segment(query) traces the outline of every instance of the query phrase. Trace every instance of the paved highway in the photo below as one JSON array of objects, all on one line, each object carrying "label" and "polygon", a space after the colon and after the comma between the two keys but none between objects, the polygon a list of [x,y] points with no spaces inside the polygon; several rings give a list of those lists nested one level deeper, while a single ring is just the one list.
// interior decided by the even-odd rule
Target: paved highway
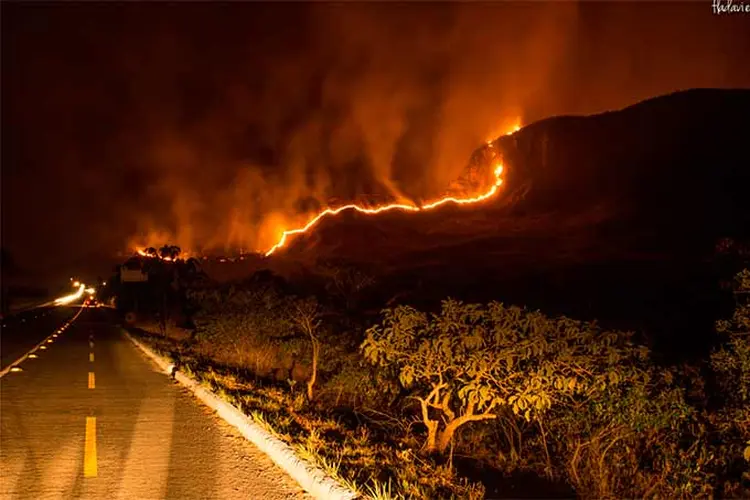
[{"label": "paved highway", "polygon": [[78,308],[63,306],[65,307],[50,307],[38,308],[18,313],[3,319],[0,328],[0,370],[5,368],[54,331],[68,321],[78,312]]},{"label": "paved highway", "polygon": [[[0,498],[193,499],[227,498],[272,499],[309,498],[295,482],[235,430],[217,417],[178,384],[156,370],[151,363],[112,323],[110,310],[85,308],[77,319],[34,358],[27,359],[20,365],[23,371],[11,371],[0,380]],[[49,318],[64,315],[57,311],[37,318],[28,331],[35,331],[39,341],[52,333],[56,327]]]}]

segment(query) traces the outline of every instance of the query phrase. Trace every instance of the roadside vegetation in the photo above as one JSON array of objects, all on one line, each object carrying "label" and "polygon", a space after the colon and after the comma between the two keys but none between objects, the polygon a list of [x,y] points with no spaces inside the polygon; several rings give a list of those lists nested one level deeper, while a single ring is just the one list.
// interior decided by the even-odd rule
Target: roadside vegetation
[{"label": "roadside vegetation", "polygon": [[741,271],[731,283],[737,301],[733,315],[716,323],[716,348],[701,364],[664,365],[629,332],[607,330],[594,322],[583,322],[497,302],[471,305],[447,298],[434,312],[397,304],[370,318],[358,309],[358,300],[375,280],[358,270],[327,265],[322,269],[320,293],[294,294],[284,281],[265,271],[240,284],[191,290],[187,293],[195,329],[165,328],[143,322],[136,333],[196,377],[342,483],[370,498],[470,498],[528,496],[579,496],[587,498],[644,498],[749,497],[750,489],[750,270]]}]

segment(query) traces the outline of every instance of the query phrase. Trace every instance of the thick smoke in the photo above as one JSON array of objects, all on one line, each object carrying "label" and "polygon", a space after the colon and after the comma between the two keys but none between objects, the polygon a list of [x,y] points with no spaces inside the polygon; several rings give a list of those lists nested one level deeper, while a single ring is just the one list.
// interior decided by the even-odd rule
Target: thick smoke
[{"label": "thick smoke", "polygon": [[[78,235],[95,239],[102,250],[172,242],[194,251],[236,248],[263,250],[274,244],[282,228],[296,227],[322,206],[362,198],[421,201],[439,195],[462,170],[474,148],[514,126],[557,114],[590,113],[619,108],[648,97],[690,87],[750,86],[750,71],[744,59],[750,47],[744,18],[712,15],[707,3],[498,3],[449,4],[211,4],[17,7],[8,20],[8,42],[14,43],[3,64],[18,75],[4,92],[13,94],[11,117],[23,117],[19,142],[33,136],[50,145],[13,190],[28,188],[39,173],[32,172],[53,159],[84,180],[71,187],[70,198],[89,199],[89,215]],[[39,41],[40,29],[59,34]]]},{"label": "thick smoke", "polygon": [[[161,195],[171,200],[166,227],[178,244],[190,249],[240,248],[265,249],[275,243],[282,229],[294,227],[325,205],[356,199],[415,201],[436,197],[459,175],[473,149],[522,119],[524,104],[548,81],[556,60],[564,55],[569,34],[576,21],[577,9],[572,3],[558,8],[436,5],[315,5],[300,28],[304,44],[290,47],[253,63],[261,85],[251,86],[253,76],[227,75],[231,87],[216,89],[218,99],[193,131],[179,125],[181,137],[154,141],[152,154],[163,185]],[[163,240],[165,228],[143,218],[142,234],[130,243],[140,245]],[[207,183],[197,183],[188,172],[209,168],[205,162],[216,162],[218,184],[209,189]],[[243,148],[267,148],[267,157],[255,151],[240,159]],[[237,129],[254,133],[243,146]]]}]

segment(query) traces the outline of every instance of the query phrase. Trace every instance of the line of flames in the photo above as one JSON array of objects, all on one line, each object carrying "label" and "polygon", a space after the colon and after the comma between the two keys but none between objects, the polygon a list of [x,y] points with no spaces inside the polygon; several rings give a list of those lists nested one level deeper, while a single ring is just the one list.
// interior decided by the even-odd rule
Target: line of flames
[{"label": "line of flames", "polygon": [[[328,208],[320,212],[302,227],[283,231],[277,243],[263,254],[268,257],[286,245],[291,236],[305,233],[314,227],[324,218],[337,215],[346,211],[354,211],[368,215],[373,215],[390,211],[419,212],[434,209],[446,204],[466,205],[481,202],[493,197],[497,193],[503,182],[502,175],[504,166],[497,162],[493,171],[495,181],[486,192],[472,197],[462,198],[447,196],[421,206],[397,203],[374,207],[370,207],[354,204],[350,204],[334,208]],[[521,126],[515,126],[513,130],[505,135],[511,135],[519,130]],[[142,256],[151,256],[140,249],[136,252]],[[493,148],[493,141],[487,141],[488,147]]]},{"label": "line of flames", "polygon": [[283,231],[282,235],[277,243],[266,252],[264,256],[269,256],[279,249],[285,246],[290,236],[305,233],[313,227],[322,219],[328,216],[336,215],[342,212],[350,210],[365,214],[372,215],[394,210],[412,212],[417,212],[430,210],[449,203],[462,205],[480,202],[492,197],[496,194],[503,181],[501,175],[503,171],[503,165],[497,164],[494,170],[495,181],[488,191],[480,195],[469,198],[465,198],[445,197],[438,200],[421,206],[402,204],[392,204],[371,208],[364,207],[354,204],[345,205],[334,209],[329,208],[321,212],[308,222],[305,226],[295,229]]},{"label": "line of flames", "polygon": [[[173,260],[171,257],[163,257],[157,253],[158,254],[154,254],[148,253],[143,249],[137,249],[136,252],[139,255],[143,257],[148,257],[157,258],[161,260],[169,262]],[[183,257],[188,256],[183,252],[182,258]]]}]

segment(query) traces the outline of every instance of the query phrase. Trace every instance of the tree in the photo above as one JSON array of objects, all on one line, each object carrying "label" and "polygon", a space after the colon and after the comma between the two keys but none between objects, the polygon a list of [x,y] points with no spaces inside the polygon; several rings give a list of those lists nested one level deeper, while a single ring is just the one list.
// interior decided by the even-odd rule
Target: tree
[{"label": "tree", "polygon": [[537,421],[544,436],[543,415],[553,406],[587,398],[630,379],[645,376],[637,367],[638,362],[648,355],[647,349],[634,347],[630,342],[630,333],[603,331],[594,324],[578,322],[564,317],[551,319],[538,312],[494,302],[487,305],[466,304],[451,299],[443,301],[440,313],[429,315],[407,306],[384,310],[383,323],[369,328],[362,346],[365,359],[385,369],[396,369],[400,384],[413,391],[413,398],[419,402],[422,422],[428,428],[424,448],[428,453],[445,451],[459,428],[471,422],[495,419],[504,407],[529,421]]},{"label": "tree", "polygon": [[176,260],[181,252],[180,247],[173,245],[164,245],[159,249],[158,254],[162,259]]},{"label": "tree", "polygon": [[320,319],[320,309],[317,301],[312,297],[307,299],[294,301],[291,309],[292,320],[299,330],[310,338],[312,350],[312,372],[307,384],[307,393],[308,399],[312,401],[314,398],[314,387],[317,380],[318,367],[320,355],[320,343],[318,334],[321,322]]}]

